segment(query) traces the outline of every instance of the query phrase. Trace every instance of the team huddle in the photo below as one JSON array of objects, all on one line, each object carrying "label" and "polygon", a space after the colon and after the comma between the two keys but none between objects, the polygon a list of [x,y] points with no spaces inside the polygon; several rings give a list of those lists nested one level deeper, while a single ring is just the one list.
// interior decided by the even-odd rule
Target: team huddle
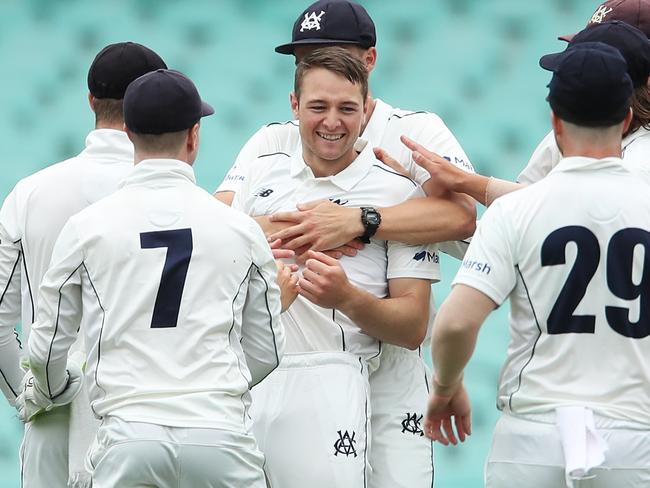
[{"label": "team huddle", "polygon": [[[197,187],[193,167],[200,147],[200,120],[215,113],[189,78],[171,68],[149,47],[129,41],[110,45],[98,53],[88,71],[89,104],[96,121],[81,154],[22,179],[5,199],[0,214],[0,388],[25,425],[21,456],[21,485],[27,487],[422,488],[434,486],[433,442],[457,444],[472,433],[470,401],[462,373],[473,353],[480,327],[492,310],[509,300],[511,341],[498,385],[497,406],[501,412],[484,472],[487,487],[650,487],[650,201],[650,1],[610,0],[599,6],[585,29],[570,38],[566,50],[541,57],[540,66],[552,73],[548,94],[552,131],[540,144],[516,183],[476,174],[462,147],[440,118],[429,112],[400,110],[373,96],[368,80],[377,60],[375,25],[365,8],[350,0],[318,0],[297,17],[290,42],[275,49],[296,59],[291,108],[296,120],[264,126],[247,141],[214,196]],[[440,252],[459,259],[451,294],[436,313],[430,285],[440,280]],[[423,360],[422,347],[432,343],[433,374]],[[476,201],[489,207],[476,225]],[[22,322],[22,345],[14,328]]]}]

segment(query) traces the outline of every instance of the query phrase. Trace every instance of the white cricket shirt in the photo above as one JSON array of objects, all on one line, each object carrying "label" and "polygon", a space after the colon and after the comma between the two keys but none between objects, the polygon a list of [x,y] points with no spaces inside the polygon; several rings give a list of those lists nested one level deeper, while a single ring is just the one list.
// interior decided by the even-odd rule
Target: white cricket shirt
[{"label": "white cricket shirt", "polygon": [[[365,140],[373,147],[382,147],[407,170],[413,180],[422,185],[431,176],[413,161],[410,150],[400,141],[400,136],[405,135],[447,159],[464,170],[475,172],[469,159],[456,139],[440,118],[434,113],[406,111],[393,107],[377,98],[375,108],[361,136]],[[297,120],[283,123],[273,123],[259,129],[247,142],[241,150],[234,163],[216,192],[227,191],[238,192],[245,180],[258,169],[257,164],[266,165],[270,163],[269,159],[257,157],[280,152],[290,154],[294,153],[300,146],[299,126]]]},{"label": "white cricket shirt", "polygon": [[499,305],[510,297],[510,345],[499,383],[497,407],[519,414],[546,412],[563,405],[584,405],[605,416],[648,426],[650,421],[650,217],[649,186],[619,158],[596,159],[573,157],[564,159],[540,182],[498,199],[484,214],[454,283],[468,285],[487,295]]},{"label": "white cricket shirt", "polygon": [[70,216],[116,190],[120,181],[133,169],[133,146],[124,132],[110,129],[101,129],[90,132],[86,139],[86,147],[78,156],[51,166],[21,180],[7,197],[0,211],[0,288],[3,292],[0,298],[0,387],[12,403],[23,375],[19,367],[20,351],[13,328],[22,321],[23,340],[27,342],[37,306],[38,288],[49,264],[54,243],[61,229]]},{"label": "white cricket shirt", "polygon": [[120,190],[71,218],[62,230],[40,291],[38,315],[30,339],[30,366],[39,385],[45,391],[54,395],[65,385],[67,352],[81,326],[87,350],[87,378],[92,409],[98,417],[115,416],[124,420],[182,427],[213,428],[242,431],[246,417],[249,385],[258,383],[279,364],[285,338],[279,320],[280,300],[275,261],[261,229],[252,219],[224,205],[196,185],[192,168],[187,163],[166,159],[151,159],[137,164]]},{"label": "white cricket shirt", "polygon": [[[295,210],[298,203],[321,199],[328,199],[338,204],[352,207],[396,205],[410,198],[424,195],[418,185],[408,178],[396,173],[376,159],[370,145],[359,139],[356,148],[362,151],[349,166],[338,174],[328,177],[316,178],[304,161],[301,147],[292,154],[281,153],[261,157],[254,163],[256,170],[243,183],[235,196],[232,206],[252,216],[266,215],[280,211]],[[388,280],[395,278],[417,278],[435,281],[439,280],[439,259],[435,246],[412,246],[396,242],[373,239],[353,258],[344,256],[339,261],[351,283],[378,297],[386,297],[388,293]],[[299,296],[291,307],[282,315],[287,334],[287,352],[332,351],[347,351],[369,358],[379,354],[380,342],[366,334],[339,310],[322,308]]]},{"label": "white cricket shirt", "polygon": [[[534,151],[527,165],[518,176],[517,182],[525,184],[531,184],[540,180],[548,174],[558,163],[562,157],[559,149],[555,140],[553,131],[547,134]],[[644,127],[640,127],[632,133],[627,135],[622,141],[623,159],[626,163],[650,170],[650,131]]]}]

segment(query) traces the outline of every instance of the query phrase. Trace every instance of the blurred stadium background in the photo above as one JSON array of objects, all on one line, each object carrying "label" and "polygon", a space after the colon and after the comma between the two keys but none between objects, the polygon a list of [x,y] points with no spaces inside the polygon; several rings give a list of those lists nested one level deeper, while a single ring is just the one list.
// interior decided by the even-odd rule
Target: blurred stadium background
[{"label": "blurred stadium background", "polygon": [[[261,124],[291,118],[288,97],[292,85],[293,58],[273,53],[274,46],[289,41],[293,22],[311,0],[0,0],[0,133],[2,137],[0,192],[3,198],[21,177],[79,152],[94,121],[87,104],[86,72],[96,53],[106,44],[131,39],[155,49],[171,67],[187,73],[196,83],[204,99],[216,106],[217,114],[203,122],[201,151],[196,166],[199,185],[212,192],[232,163],[241,145]],[[402,108],[437,112],[457,136],[479,173],[514,179],[539,141],[550,128],[545,86],[551,77],[537,65],[540,55],[565,48],[556,36],[581,30],[599,3],[592,0],[361,0],[377,23],[379,63],[370,80],[374,95]],[[436,486],[440,488],[482,487],[483,465],[498,412],[495,407],[496,383],[507,345],[507,309],[495,311],[482,331],[477,350],[466,376],[474,410],[474,435],[460,448],[436,446]],[[0,488],[19,487],[18,449],[23,430],[12,409],[0,401]],[[433,287],[439,304],[446,295],[459,262],[443,257],[443,282]]]}]

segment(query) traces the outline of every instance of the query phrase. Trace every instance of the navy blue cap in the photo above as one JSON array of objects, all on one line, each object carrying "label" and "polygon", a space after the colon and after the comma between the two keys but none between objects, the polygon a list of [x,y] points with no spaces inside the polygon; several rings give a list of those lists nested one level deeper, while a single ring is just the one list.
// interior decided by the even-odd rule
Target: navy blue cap
[{"label": "navy blue cap", "polygon": [[549,86],[549,94],[547,99],[556,115],[563,120],[577,125],[591,127],[603,127],[615,125],[623,121],[629,110],[631,97],[633,93],[633,85],[627,70],[627,63],[618,50],[602,42],[583,42],[571,46],[565,51],[550,59],[542,67],[554,72]]},{"label": "navy blue cap", "polygon": [[[650,42],[642,31],[624,22],[616,20],[598,24],[585,28],[573,37],[569,46],[584,42],[602,42],[619,50],[627,62],[629,74],[634,86],[637,87],[645,85],[650,75]],[[554,59],[562,53],[544,55],[540,60],[540,65],[547,70],[547,65],[552,65]]]},{"label": "navy blue cap", "polygon": [[292,35],[292,42],[276,47],[275,51],[282,54],[293,54],[295,47],[302,45],[327,44],[348,44],[357,45],[363,48],[368,48],[376,45],[376,37],[375,26],[367,11],[360,4],[347,0],[319,0],[308,7],[298,18],[294,24]]},{"label": "navy blue cap", "polygon": [[90,67],[88,74],[88,87],[91,94],[97,98],[122,99],[129,84],[137,78],[156,69],[166,69],[167,66],[160,56],[150,49],[140,44],[133,42],[121,42],[106,46],[98,53]]},{"label": "navy blue cap", "polygon": [[203,117],[214,113],[213,107],[202,101],[197,89],[193,82],[180,72],[173,70],[160,69],[137,78],[129,85],[124,96],[124,116],[125,124],[130,131],[141,134],[159,134],[176,132],[191,128]]}]

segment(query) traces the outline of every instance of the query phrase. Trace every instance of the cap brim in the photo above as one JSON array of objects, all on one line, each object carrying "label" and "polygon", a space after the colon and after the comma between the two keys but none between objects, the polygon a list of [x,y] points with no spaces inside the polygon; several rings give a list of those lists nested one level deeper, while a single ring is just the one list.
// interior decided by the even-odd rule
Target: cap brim
[{"label": "cap brim", "polygon": [[202,111],[201,116],[203,117],[211,115],[215,113],[215,111],[213,107],[207,103],[203,101],[202,102]]},{"label": "cap brim", "polygon": [[560,63],[564,52],[559,53],[553,53],[542,56],[539,61],[539,65],[544,69],[550,71],[554,71]]},{"label": "cap brim", "polygon": [[344,40],[340,40],[320,38],[310,38],[296,41],[286,44],[275,47],[275,52],[282,54],[293,55],[294,51],[297,46],[310,45],[329,45],[350,44],[354,44],[359,45],[360,43],[356,41]]},{"label": "cap brim", "polygon": [[559,36],[558,39],[566,42],[571,42],[571,41],[575,36],[577,34],[569,34],[567,35]]}]

